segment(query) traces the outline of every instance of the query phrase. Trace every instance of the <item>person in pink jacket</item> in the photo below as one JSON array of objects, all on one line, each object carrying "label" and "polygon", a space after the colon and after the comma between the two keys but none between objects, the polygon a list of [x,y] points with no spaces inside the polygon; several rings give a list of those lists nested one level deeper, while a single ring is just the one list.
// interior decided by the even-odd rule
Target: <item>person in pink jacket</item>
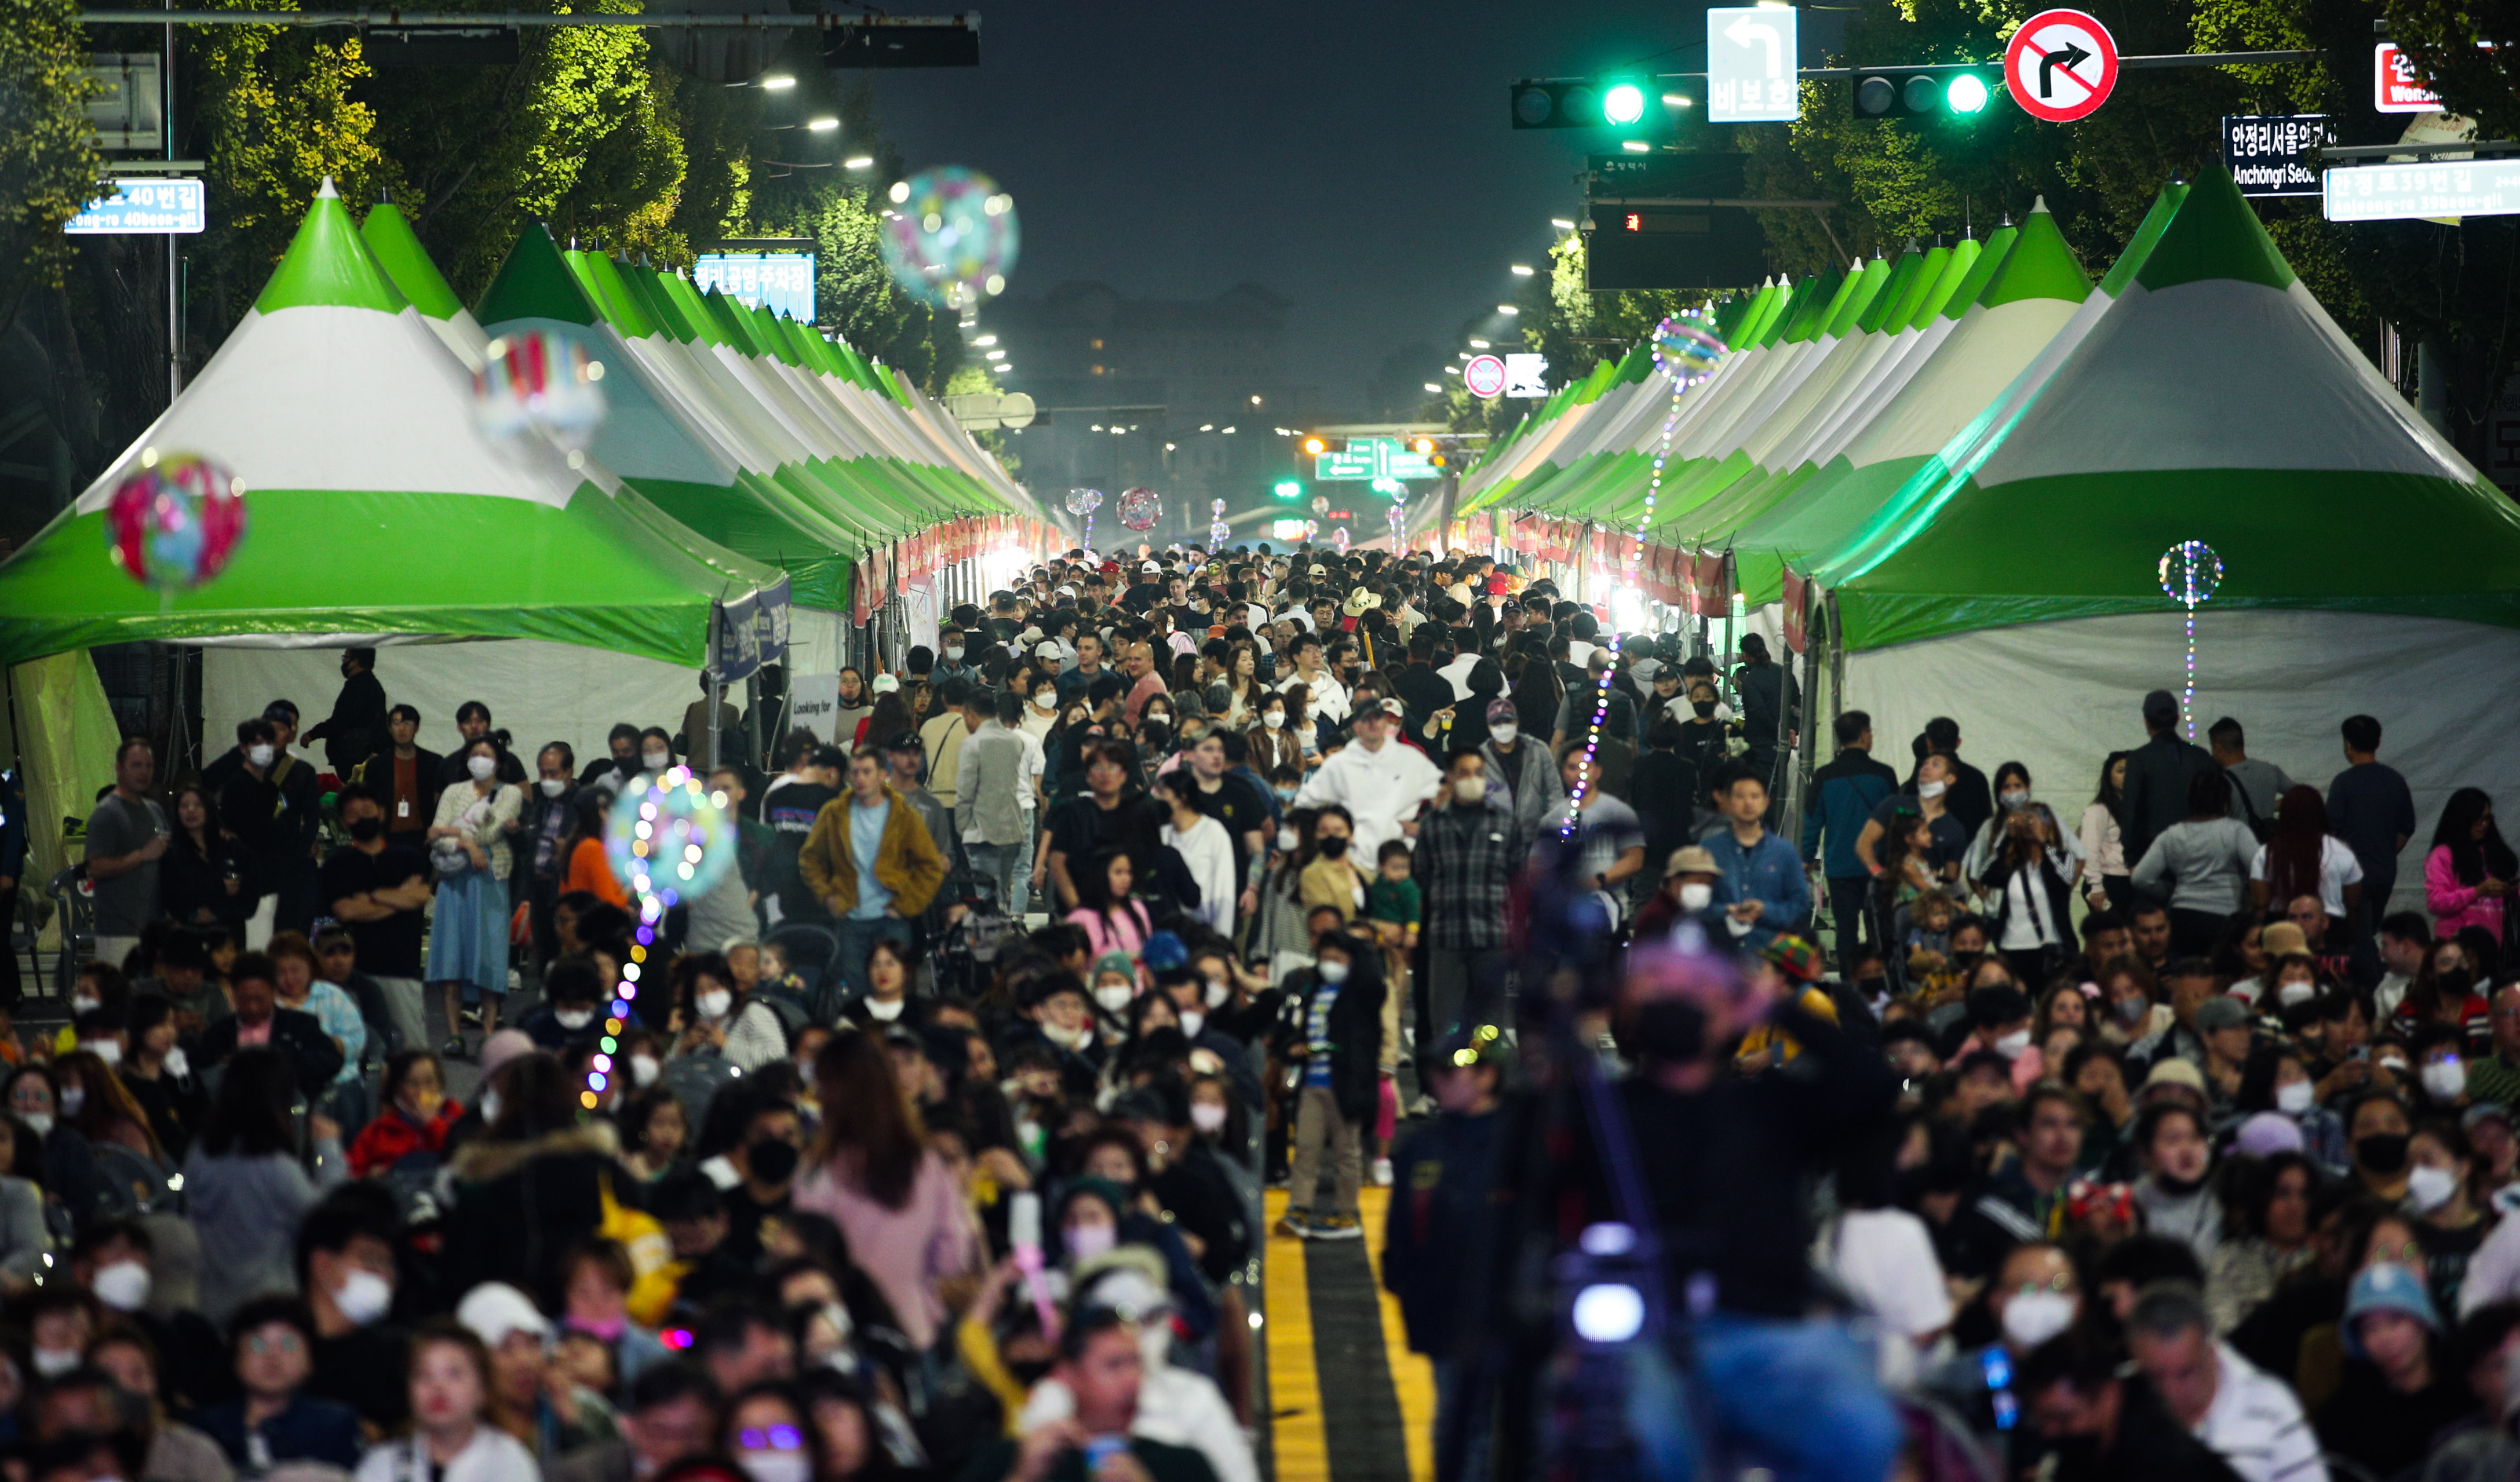
[{"label": "person in pink jacket", "polygon": [[2454,791],[2445,805],[2425,865],[2427,907],[2435,919],[2437,935],[2446,938],[2470,925],[2486,928],[2498,942],[2502,942],[2505,906],[2520,872],[2520,863],[2496,827],[2489,795],[2481,788],[2467,787]]},{"label": "person in pink jacket", "polygon": [[792,1206],[831,1217],[847,1238],[850,1258],[883,1293],[911,1345],[922,1351],[932,1344],[947,1314],[938,1293],[938,1281],[971,1272],[981,1249],[977,1223],[955,1178],[937,1154],[925,1147],[915,1111],[897,1082],[890,1055],[877,1034],[844,1032],[826,1044],[814,1063],[823,1127],[805,1172],[793,1188]]}]

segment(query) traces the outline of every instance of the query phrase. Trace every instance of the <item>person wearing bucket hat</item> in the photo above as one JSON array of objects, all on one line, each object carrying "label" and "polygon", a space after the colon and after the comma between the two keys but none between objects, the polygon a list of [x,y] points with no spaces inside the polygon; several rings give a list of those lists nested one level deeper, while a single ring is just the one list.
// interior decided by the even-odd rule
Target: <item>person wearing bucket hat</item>
[{"label": "person wearing bucket hat", "polygon": [[1634,940],[1642,941],[1668,937],[1684,921],[1694,922],[1703,940],[1721,940],[1718,918],[1712,907],[1714,887],[1720,872],[1711,851],[1692,843],[1671,851],[1664,864],[1662,887],[1638,911],[1632,934]]},{"label": "person wearing bucket hat", "polygon": [[2369,1264],[2355,1275],[2349,1287],[2340,1334],[2349,1363],[2334,1394],[2318,1407],[2313,1418],[2322,1447],[2374,1476],[2391,1477],[2422,1462],[2437,1432],[2464,1417],[2475,1406],[2475,1395],[2441,1361],[2439,1345],[2446,1332],[2422,1272],[2394,1263]]}]

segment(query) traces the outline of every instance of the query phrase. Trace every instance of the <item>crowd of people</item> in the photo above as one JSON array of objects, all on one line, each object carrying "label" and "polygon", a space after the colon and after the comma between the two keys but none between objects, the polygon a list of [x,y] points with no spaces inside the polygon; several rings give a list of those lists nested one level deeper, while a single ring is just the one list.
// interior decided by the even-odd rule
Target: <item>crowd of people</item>
[{"label": "crowd of people", "polygon": [[[2519,869],[2483,791],[2459,790],[2433,823],[2418,910],[2395,909],[2396,860],[2422,825],[2368,715],[2342,720],[2343,768],[2323,791],[2248,753],[2236,718],[2187,743],[2169,695],[2144,696],[2086,805],[1966,761],[1954,720],[1925,725],[1905,772],[1877,759],[1868,715],[1816,716],[1755,632],[1718,658],[1681,633],[1613,635],[1598,611],[1492,559],[1266,549],[1058,558],[952,618],[897,667],[844,668],[828,731],[751,727],[706,680],[678,727],[615,725],[603,757],[518,749],[477,701],[441,756],[358,649],[312,760],[286,699],[235,727],[235,747],[167,788],[147,741],[126,741],[84,833],[95,950],[59,1030],[0,1025],[0,1426],[34,1482],[201,1482],[288,1468],[451,1482],[830,1482],[867,1476],[1257,1482],[1259,1257],[1267,1242],[1361,1239],[1371,1185],[1390,1187],[1381,1274],[1436,1376],[1439,1474],[1516,1477],[1613,1453],[1639,1474],[1691,1476],[1711,1458],[1794,1478],[1989,1477],[2519,1476],[2520,1221],[2520,967],[2504,911]],[[638,916],[611,865],[616,801],[684,768],[737,814],[736,868],[658,921]],[[1796,784],[1794,748],[1819,731],[1834,753]]]}]

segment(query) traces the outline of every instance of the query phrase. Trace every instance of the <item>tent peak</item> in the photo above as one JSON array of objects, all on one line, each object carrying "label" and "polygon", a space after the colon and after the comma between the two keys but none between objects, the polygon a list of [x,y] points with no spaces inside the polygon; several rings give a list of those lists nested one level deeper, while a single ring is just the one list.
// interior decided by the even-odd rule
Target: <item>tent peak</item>
[{"label": "tent peak", "polygon": [[2044,193],[2035,197],[2031,214],[2046,214],[2050,212],[2045,201]]},{"label": "tent peak", "polygon": [[327,173],[322,179],[315,198],[337,200],[340,199],[333,177]]}]

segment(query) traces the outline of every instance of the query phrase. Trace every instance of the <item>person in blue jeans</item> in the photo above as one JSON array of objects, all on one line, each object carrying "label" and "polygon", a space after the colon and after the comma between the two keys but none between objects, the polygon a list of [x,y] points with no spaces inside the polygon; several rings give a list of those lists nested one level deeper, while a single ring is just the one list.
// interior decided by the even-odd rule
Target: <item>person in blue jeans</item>
[{"label": "person in blue jeans", "polygon": [[1763,824],[1770,798],[1766,784],[1750,768],[1737,764],[1719,775],[1710,794],[1714,805],[1730,826],[1708,835],[1702,843],[1714,856],[1719,872],[1712,904],[1721,911],[1732,947],[1756,951],[1779,932],[1796,931],[1812,908],[1811,894],[1798,851]]},{"label": "person in blue jeans", "polygon": [[1826,886],[1840,972],[1851,979],[1854,960],[1864,937],[1870,876],[1855,846],[1877,806],[1899,789],[1896,770],[1872,757],[1872,721],[1867,712],[1849,709],[1833,723],[1838,751],[1833,761],[1816,770],[1812,782],[1812,803],[1802,830],[1801,854],[1819,868]]},{"label": "person in blue jeans", "polygon": [[946,863],[924,822],[885,778],[882,754],[871,748],[850,756],[847,793],[824,805],[798,855],[798,870],[806,885],[831,913],[839,949],[832,965],[851,993],[863,987],[867,959],[878,939],[908,944],[911,921],[928,906],[946,876]]}]

